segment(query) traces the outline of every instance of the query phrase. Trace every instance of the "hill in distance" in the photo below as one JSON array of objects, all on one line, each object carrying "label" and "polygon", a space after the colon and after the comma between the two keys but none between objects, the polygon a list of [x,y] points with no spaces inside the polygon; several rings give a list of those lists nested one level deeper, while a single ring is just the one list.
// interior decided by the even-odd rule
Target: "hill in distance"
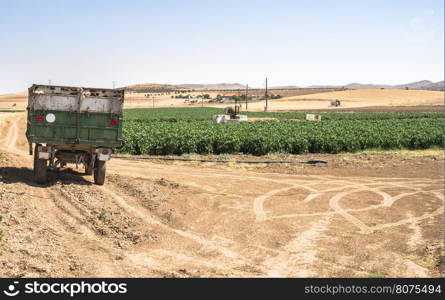
[{"label": "hill in distance", "polygon": [[131,85],[124,87],[125,90],[135,92],[165,92],[182,90],[186,90],[186,88],[179,86],[168,84],[149,83],[145,83],[143,84],[137,84]]},{"label": "hill in distance", "polygon": [[426,90],[439,91],[443,91],[444,89],[444,81],[441,81],[439,82],[428,84],[422,87],[422,89]]},{"label": "hill in distance", "polygon": [[247,86],[237,83],[228,83],[206,84],[181,84],[175,85],[169,84],[147,83],[139,84],[131,85],[124,87],[126,90],[134,92],[163,92],[185,90],[183,91],[194,90],[230,90],[245,89]]},{"label": "hill in distance", "polygon": [[[270,89],[288,89],[311,88],[336,88],[357,89],[398,89],[421,90],[444,91],[444,81],[434,82],[427,80],[418,81],[404,84],[393,85],[383,84],[370,84],[353,83],[342,85],[313,85],[305,87],[300,87],[295,85],[275,86],[268,87]],[[197,90],[195,91],[214,90],[237,90],[239,89],[244,90],[246,86],[239,83],[227,83],[205,84],[179,84],[175,85],[169,84],[147,83],[143,84],[136,84],[125,87],[126,90],[134,92],[161,92],[182,91]],[[248,87],[252,89],[256,87]]]},{"label": "hill in distance", "polygon": [[443,90],[444,86],[444,81],[434,83],[428,80],[419,81],[403,84],[394,85],[380,84],[368,84],[352,83],[341,86],[325,85],[317,85],[309,86],[309,88],[337,88],[342,87],[350,89],[398,89],[421,90]]},{"label": "hill in distance", "polygon": [[183,88],[197,90],[228,90],[245,89],[246,87],[247,86],[237,83],[217,83],[215,84],[179,84],[178,86],[182,87]]},{"label": "hill in distance", "polygon": [[282,86],[273,86],[269,88],[271,89],[296,89],[301,88],[301,87],[294,85],[286,85]]},{"label": "hill in distance", "polygon": [[412,89],[420,89],[433,83],[434,82],[432,82],[428,80],[421,80],[423,81],[419,81],[405,84],[397,85],[393,86],[393,88],[398,89],[403,89],[407,88]]},{"label": "hill in distance", "polygon": [[354,89],[374,89],[387,88],[391,88],[391,85],[377,84],[365,84],[355,83],[352,83],[344,85],[345,88]]}]

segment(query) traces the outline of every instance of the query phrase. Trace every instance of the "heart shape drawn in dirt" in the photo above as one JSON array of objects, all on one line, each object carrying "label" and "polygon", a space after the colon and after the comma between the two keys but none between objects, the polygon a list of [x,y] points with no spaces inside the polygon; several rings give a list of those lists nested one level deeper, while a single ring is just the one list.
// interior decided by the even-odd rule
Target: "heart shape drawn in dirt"
[{"label": "heart shape drawn in dirt", "polygon": [[[431,186],[441,184],[441,180],[389,178],[383,182],[382,179],[372,178],[356,180],[346,179],[335,179],[327,177],[316,180],[296,180],[292,183],[288,182],[288,186],[279,189],[275,189],[259,196],[253,201],[253,209],[257,221],[261,222],[274,219],[291,218],[299,218],[315,216],[325,216],[338,214],[355,226],[359,229],[359,233],[366,234],[379,230],[390,227],[413,223],[442,214],[444,211],[443,201],[444,201],[443,189],[431,189]],[[369,226],[351,213],[373,210],[384,207],[389,208],[397,201],[401,201],[408,196],[418,195],[419,194],[427,194],[439,200],[440,205],[434,210],[423,214],[419,216],[412,216],[393,222]],[[329,202],[329,206],[326,211],[313,213],[303,213],[276,215],[271,215],[266,212],[263,204],[273,196],[294,189],[306,189],[309,193],[303,201],[305,203],[315,201],[324,195],[330,194]],[[341,206],[341,200],[352,193],[371,192],[381,196],[381,203],[359,208],[345,208]],[[396,195],[392,196],[384,190],[399,188],[402,192]],[[333,187],[325,188],[327,183]]]}]

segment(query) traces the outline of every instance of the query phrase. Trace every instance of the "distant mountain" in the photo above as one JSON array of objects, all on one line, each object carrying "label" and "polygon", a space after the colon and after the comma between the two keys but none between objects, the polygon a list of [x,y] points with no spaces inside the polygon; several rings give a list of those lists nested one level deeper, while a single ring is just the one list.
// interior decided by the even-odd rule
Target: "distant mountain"
[{"label": "distant mountain", "polygon": [[421,81],[414,82],[403,84],[394,85],[380,84],[367,84],[353,83],[342,85],[343,86],[337,85],[338,86],[330,85],[316,85],[308,86],[308,88],[340,88],[342,87],[350,89],[398,89],[421,90],[443,90],[444,86],[444,81],[434,83],[428,80],[423,80]]},{"label": "distant mountain", "polygon": [[344,86],[345,88],[354,89],[378,89],[387,88],[389,89],[393,87],[391,85],[379,84],[369,84],[351,83],[353,84],[348,84]]},{"label": "distant mountain", "polygon": [[428,80],[421,80],[423,81],[419,81],[405,84],[397,85],[396,85],[391,88],[398,89],[423,89],[423,87],[434,83]]},{"label": "distant mountain", "polygon": [[443,91],[444,89],[444,81],[441,81],[439,82],[428,84],[422,87],[423,90],[428,90],[439,91]]},{"label": "distant mountain", "polygon": [[297,89],[301,87],[294,85],[286,85],[284,86],[273,86],[269,88],[271,89]]},{"label": "distant mountain", "polygon": [[185,88],[179,86],[167,84],[147,83],[143,83],[145,84],[138,84],[130,85],[123,88],[128,91],[144,93],[145,92],[166,92],[180,90],[185,90]]},{"label": "distant mountain", "polygon": [[305,88],[340,88],[343,86],[329,85],[312,85],[304,87]]},{"label": "distant mountain", "polygon": [[[314,85],[303,87],[299,87],[295,85],[273,86],[268,89],[287,89],[310,88],[332,88],[336,89],[340,88],[353,89],[398,89],[421,90],[444,91],[444,81],[436,82],[434,83],[428,80],[423,80],[404,84],[393,85],[383,84],[371,84],[351,83],[343,85]],[[130,85],[124,88],[129,91],[142,93],[146,92],[173,92],[171,91],[200,90],[244,90],[247,86],[237,83],[227,83],[205,84],[180,84],[174,85],[168,84],[147,83],[141,84]]]},{"label": "distant mountain", "polygon": [[197,90],[228,90],[245,89],[246,87],[247,86],[237,83],[219,83],[215,84],[179,84],[178,86],[183,88]]}]

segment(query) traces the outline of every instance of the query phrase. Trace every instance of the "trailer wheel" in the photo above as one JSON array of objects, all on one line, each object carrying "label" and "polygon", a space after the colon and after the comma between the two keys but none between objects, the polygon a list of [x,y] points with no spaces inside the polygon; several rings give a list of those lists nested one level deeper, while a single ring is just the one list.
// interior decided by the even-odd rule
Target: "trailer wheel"
[{"label": "trailer wheel", "polygon": [[100,161],[96,159],[94,166],[94,180],[95,184],[99,185],[103,185],[105,181],[106,167],[105,161]]},{"label": "trailer wheel", "polygon": [[38,158],[38,145],[36,145],[34,155],[34,173],[35,181],[40,184],[45,184],[47,181],[47,160]]}]

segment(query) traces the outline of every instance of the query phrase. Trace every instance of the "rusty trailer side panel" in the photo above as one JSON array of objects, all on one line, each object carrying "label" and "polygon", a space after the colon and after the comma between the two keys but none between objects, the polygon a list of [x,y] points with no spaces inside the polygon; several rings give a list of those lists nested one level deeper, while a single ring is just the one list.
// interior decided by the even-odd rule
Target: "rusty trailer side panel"
[{"label": "rusty trailer side panel", "polygon": [[124,91],[120,89],[109,89],[87,88],[56,86],[34,85],[29,89],[28,100],[28,108],[35,110],[48,110],[83,113],[105,113],[122,114],[123,103],[124,99]]}]

